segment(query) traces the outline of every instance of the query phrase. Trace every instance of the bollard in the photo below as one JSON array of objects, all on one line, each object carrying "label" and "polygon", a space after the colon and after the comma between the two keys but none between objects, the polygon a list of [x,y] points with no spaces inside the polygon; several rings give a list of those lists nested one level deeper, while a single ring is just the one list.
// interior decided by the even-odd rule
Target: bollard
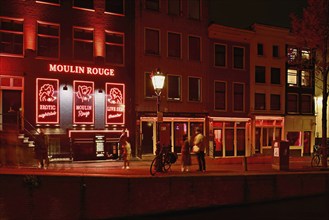
[{"label": "bollard", "polygon": [[243,162],[244,171],[247,171],[248,170],[247,163],[247,157],[245,156],[244,155]]}]

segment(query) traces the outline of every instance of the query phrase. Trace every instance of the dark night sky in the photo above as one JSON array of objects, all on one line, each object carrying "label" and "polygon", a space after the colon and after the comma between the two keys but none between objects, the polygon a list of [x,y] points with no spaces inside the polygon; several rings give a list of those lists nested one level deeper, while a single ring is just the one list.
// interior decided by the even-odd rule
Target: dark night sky
[{"label": "dark night sky", "polygon": [[307,7],[307,0],[210,0],[210,20],[216,23],[229,26],[240,28],[246,28],[255,23],[265,24],[274,26],[285,27],[290,27],[290,19],[289,15],[293,12],[298,15],[302,15],[303,8]]}]

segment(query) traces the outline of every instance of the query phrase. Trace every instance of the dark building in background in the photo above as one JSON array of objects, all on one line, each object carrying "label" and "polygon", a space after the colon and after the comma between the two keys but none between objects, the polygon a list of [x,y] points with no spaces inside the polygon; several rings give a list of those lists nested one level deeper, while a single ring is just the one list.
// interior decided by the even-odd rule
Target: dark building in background
[{"label": "dark building in background", "polygon": [[[106,158],[106,152],[111,152],[124,127],[128,127],[129,133],[135,134],[133,107],[134,99],[134,40],[133,35],[134,1],[118,1],[94,0],[76,1],[44,0],[37,1],[31,0],[23,1],[2,1],[0,19],[1,25],[0,82],[2,129],[9,124],[19,123],[19,127],[28,134],[33,135],[41,128],[45,128],[49,138],[49,154],[53,157],[65,154],[71,154],[76,159],[85,159]],[[23,117],[18,121],[10,121],[8,112],[15,112]]]}]

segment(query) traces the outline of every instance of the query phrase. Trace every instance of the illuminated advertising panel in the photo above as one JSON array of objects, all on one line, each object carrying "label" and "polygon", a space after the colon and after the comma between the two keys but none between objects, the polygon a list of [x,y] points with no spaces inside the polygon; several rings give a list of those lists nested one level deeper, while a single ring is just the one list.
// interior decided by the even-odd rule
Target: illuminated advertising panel
[{"label": "illuminated advertising panel", "polygon": [[59,87],[59,81],[56,79],[41,78],[37,78],[36,81],[36,123],[41,124],[58,124],[59,122],[59,95],[58,91]]},{"label": "illuminated advertising panel", "polygon": [[106,124],[124,124],[125,122],[125,86],[124,84],[116,83],[106,83],[106,115]]},{"label": "illuminated advertising panel", "polygon": [[73,113],[74,123],[77,124],[93,124],[94,122],[94,82],[86,81],[80,81],[76,80],[73,82],[74,86],[74,90]]}]

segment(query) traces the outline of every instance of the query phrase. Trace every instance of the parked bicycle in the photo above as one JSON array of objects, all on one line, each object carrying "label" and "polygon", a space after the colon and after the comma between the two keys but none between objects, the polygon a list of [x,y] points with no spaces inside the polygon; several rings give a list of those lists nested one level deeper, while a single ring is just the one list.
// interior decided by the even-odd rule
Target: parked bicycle
[{"label": "parked bicycle", "polygon": [[[311,166],[314,167],[318,167],[322,165],[322,159],[323,153],[321,147],[319,145],[315,145],[314,148],[313,155],[311,161]],[[327,159],[329,163],[329,156]],[[327,148],[327,152],[328,152],[329,148]]]},{"label": "parked bicycle", "polygon": [[171,165],[176,162],[177,158],[177,155],[174,153],[165,148],[162,148],[160,152],[153,160],[150,167],[150,173],[153,177],[157,172],[168,172],[170,169],[171,171]]}]

